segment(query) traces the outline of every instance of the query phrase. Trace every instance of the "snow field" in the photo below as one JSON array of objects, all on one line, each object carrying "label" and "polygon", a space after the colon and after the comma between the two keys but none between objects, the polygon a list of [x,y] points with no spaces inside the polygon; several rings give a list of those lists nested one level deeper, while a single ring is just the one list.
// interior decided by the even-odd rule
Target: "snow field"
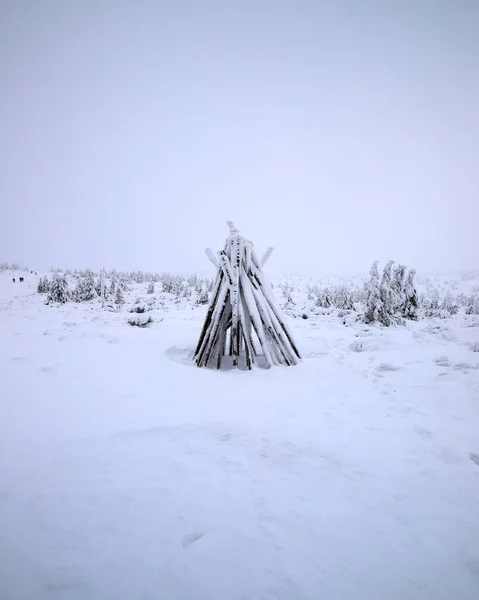
[{"label": "snow field", "polygon": [[180,599],[383,600],[474,600],[479,597],[479,353],[479,318],[461,315],[446,320],[430,319],[389,329],[354,323],[346,327],[334,314],[287,320],[305,360],[298,366],[246,372],[196,369],[190,359],[199,335],[206,307],[152,309],[153,324],[143,329],[125,323],[138,290],[132,290],[122,311],[102,310],[98,302],[46,307],[33,281],[14,287],[7,276],[0,280],[0,596],[2,600],[85,599]]}]

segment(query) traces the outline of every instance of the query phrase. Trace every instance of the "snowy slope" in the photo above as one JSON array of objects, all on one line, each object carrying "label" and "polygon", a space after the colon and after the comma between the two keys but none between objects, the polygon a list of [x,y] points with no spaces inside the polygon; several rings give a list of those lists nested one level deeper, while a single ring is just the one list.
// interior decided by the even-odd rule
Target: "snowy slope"
[{"label": "snowy slope", "polygon": [[0,592],[1,600],[211,599],[352,600],[476,600],[479,596],[479,353],[472,351],[479,339],[479,319],[475,316],[410,323],[407,327],[384,329],[356,324],[346,327],[334,315],[288,320],[305,358],[300,366],[248,372],[218,372],[192,367],[189,358],[199,334],[206,307],[151,311],[155,322],[145,330],[126,325],[129,304],[121,312],[102,310],[97,302],[47,307],[33,280],[14,285],[6,275],[0,279]]}]

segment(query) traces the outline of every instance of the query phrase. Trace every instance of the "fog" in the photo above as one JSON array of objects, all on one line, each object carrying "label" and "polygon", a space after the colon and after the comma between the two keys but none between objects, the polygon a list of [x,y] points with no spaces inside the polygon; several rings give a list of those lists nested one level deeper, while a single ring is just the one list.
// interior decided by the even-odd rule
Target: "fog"
[{"label": "fog", "polygon": [[375,1],[193,1],[187,2],[4,0],[0,4],[0,182],[1,214],[0,260],[17,261],[37,269],[54,266],[185,271],[209,270],[204,247],[219,249],[228,232],[226,220],[231,219],[261,252],[270,244],[277,248],[267,267],[276,272],[339,273],[366,271],[374,259],[399,261],[422,270],[447,270],[479,267],[479,3],[472,0]]}]

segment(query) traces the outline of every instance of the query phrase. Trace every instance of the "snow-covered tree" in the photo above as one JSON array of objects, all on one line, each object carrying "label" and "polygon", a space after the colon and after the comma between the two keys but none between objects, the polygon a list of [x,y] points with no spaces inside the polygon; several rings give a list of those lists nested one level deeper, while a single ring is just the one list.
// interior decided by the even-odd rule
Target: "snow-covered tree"
[{"label": "snow-covered tree", "polygon": [[105,280],[106,276],[104,268],[100,272],[99,277],[95,284],[95,290],[103,305],[105,299],[107,299],[109,295]]},{"label": "snow-covered tree", "polygon": [[117,286],[120,287],[123,292],[128,290],[128,281],[126,277],[122,274],[122,275],[118,277],[117,282]]},{"label": "snow-covered tree", "polygon": [[153,294],[155,290],[154,282],[152,281],[150,281],[147,288],[147,294]]},{"label": "snow-covered tree", "polygon": [[88,301],[92,300],[97,298],[97,293],[95,287],[95,282],[92,271],[88,271],[85,277],[79,279],[77,286],[74,292],[74,297],[77,302]]},{"label": "snow-covered tree", "polygon": [[198,304],[202,305],[207,304],[208,304],[209,300],[208,292],[205,290],[204,289],[198,297]]},{"label": "snow-covered tree", "polygon": [[47,301],[48,304],[55,302],[63,304],[70,300],[71,296],[66,276],[61,274],[55,273],[52,280]]},{"label": "snow-covered tree", "polygon": [[397,316],[402,314],[405,303],[405,292],[404,294],[406,266],[399,264],[394,267],[392,274],[391,289],[392,299],[393,315]]},{"label": "snow-covered tree", "polygon": [[450,291],[447,291],[443,300],[441,307],[442,316],[448,317],[452,315],[457,314],[459,308],[452,295]]},{"label": "snow-covered tree", "polygon": [[439,312],[439,293],[436,287],[430,287],[428,291],[426,298],[424,302],[424,308],[425,316],[428,317],[437,316]]},{"label": "snow-covered tree", "polygon": [[354,291],[352,287],[349,287],[343,284],[340,284],[333,289],[332,296],[332,303],[336,308],[349,310],[353,310],[354,298]]},{"label": "snow-covered tree", "polygon": [[110,275],[110,281],[109,294],[114,295],[116,290],[117,284],[117,280],[118,278],[117,273],[115,269],[113,269]]},{"label": "snow-covered tree", "polygon": [[113,295],[115,294],[117,285],[117,281],[116,277],[112,277],[110,284],[109,291],[110,294]]},{"label": "snow-covered tree", "polygon": [[115,300],[115,304],[119,306],[119,307],[123,305],[125,302],[123,291],[120,285],[118,285],[115,291],[115,295],[114,296]]},{"label": "snow-covered tree", "polygon": [[404,300],[402,307],[402,316],[407,319],[413,320],[417,320],[418,316],[418,307],[419,305],[417,292],[414,281],[416,271],[414,269],[410,269],[407,274],[405,281],[403,290]]},{"label": "snow-covered tree", "polygon": [[364,321],[367,323],[372,323],[380,321],[380,318],[384,311],[380,293],[380,285],[378,267],[378,261],[375,261],[370,270],[370,280],[366,285],[365,293],[366,291],[366,310],[364,316]]},{"label": "snow-covered tree", "polygon": [[180,296],[183,290],[184,284],[182,277],[179,275],[173,275],[168,273],[164,273],[162,277],[162,291],[165,293],[169,293],[173,294],[178,297]]},{"label": "snow-covered tree", "polygon": [[383,272],[379,292],[380,290],[381,306],[379,316],[379,320],[383,325],[388,326],[391,324],[391,317],[394,313],[394,303],[392,285],[392,266],[394,261],[390,260],[385,266]]}]

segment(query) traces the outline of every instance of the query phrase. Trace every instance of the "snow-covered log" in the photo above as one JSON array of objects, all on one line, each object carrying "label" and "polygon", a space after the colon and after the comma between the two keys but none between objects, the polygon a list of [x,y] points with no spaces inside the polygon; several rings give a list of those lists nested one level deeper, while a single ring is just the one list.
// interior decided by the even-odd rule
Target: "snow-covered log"
[{"label": "snow-covered log", "polygon": [[217,259],[210,248],[207,248],[205,251],[208,257],[212,263],[217,269],[219,268],[219,264]]},{"label": "snow-covered log", "polygon": [[261,267],[264,267],[269,258],[274,250],[274,247],[268,247],[266,251],[261,260]]},{"label": "snow-covered log", "polygon": [[219,370],[225,353],[231,356],[234,368],[239,366],[240,356],[244,356],[246,367],[250,370],[258,356],[258,343],[264,363],[269,367],[276,365],[293,365],[298,363],[301,357],[274,297],[273,291],[262,270],[273,249],[269,247],[260,262],[254,252],[252,242],[241,237],[233,223],[229,221],[230,234],[217,258],[207,249],[208,257],[218,270],[217,276],[212,290],[206,317],[194,356],[197,366],[204,367],[214,363]]}]

